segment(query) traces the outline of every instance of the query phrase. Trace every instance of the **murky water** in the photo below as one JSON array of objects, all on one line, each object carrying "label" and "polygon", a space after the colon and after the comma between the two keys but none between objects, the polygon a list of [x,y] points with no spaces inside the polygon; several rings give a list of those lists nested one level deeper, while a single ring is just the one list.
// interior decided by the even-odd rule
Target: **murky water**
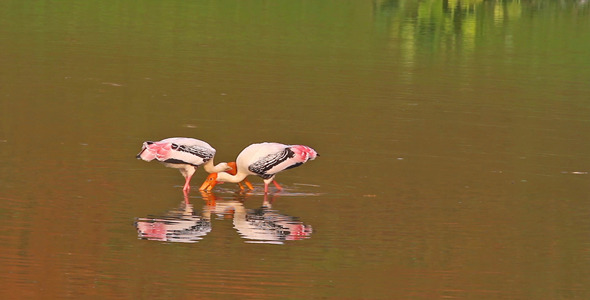
[{"label": "murky water", "polygon": [[[520,299],[585,299],[590,297],[590,139],[590,8],[585,1],[448,1],[158,1],[120,3],[112,1],[6,1],[0,4],[0,222],[3,237],[0,249],[0,295],[4,298],[257,298]],[[135,159],[143,141],[185,135],[205,140],[217,148],[216,161],[232,161],[244,147],[254,142],[269,141],[313,146],[322,157],[276,176],[286,191],[263,196],[261,179],[252,177],[256,190],[241,194],[234,184],[221,185],[211,195],[193,191],[186,202],[181,191],[184,181],[178,171]],[[193,179],[194,190],[207,175],[200,169]]]}]

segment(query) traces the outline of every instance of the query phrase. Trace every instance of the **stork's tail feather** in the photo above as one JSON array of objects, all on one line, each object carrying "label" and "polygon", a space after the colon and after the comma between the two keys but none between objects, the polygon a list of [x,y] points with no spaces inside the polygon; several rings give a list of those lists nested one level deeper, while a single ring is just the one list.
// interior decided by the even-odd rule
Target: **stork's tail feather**
[{"label": "stork's tail feather", "polygon": [[309,160],[313,160],[319,155],[315,150],[310,147],[302,145],[295,145],[291,147],[291,150],[295,153],[296,157],[297,158],[303,162],[305,162]]},{"label": "stork's tail feather", "polygon": [[149,141],[144,143],[142,151],[138,154],[138,158],[140,158],[146,161],[150,161],[154,159],[161,161],[167,160],[170,156],[170,152],[172,147],[172,143],[167,143],[153,142]]}]

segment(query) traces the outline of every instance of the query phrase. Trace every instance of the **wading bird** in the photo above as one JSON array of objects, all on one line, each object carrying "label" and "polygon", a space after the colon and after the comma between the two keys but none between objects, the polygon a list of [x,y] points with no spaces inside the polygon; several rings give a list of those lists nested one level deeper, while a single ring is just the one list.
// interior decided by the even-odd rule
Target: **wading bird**
[{"label": "wading bird", "polygon": [[270,143],[266,142],[262,143],[253,144],[245,148],[238,156],[236,160],[237,168],[237,173],[233,175],[226,172],[211,173],[199,189],[210,191],[216,184],[224,182],[240,182],[250,175],[255,175],[263,177],[265,193],[268,193],[268,186],[272,181],[278,190],[282,190],[282,188],[274,179],[276,174],[280,172],[300,165],[319,156],[315,150],[307,146],[299,145],[286,145],[278,143]]},{"label": "wading bird", "polygon": [[[190,181],[197,168],[201,166],[209,173],[214,173],[223,171],[235,174],[236,167],[235,163],[226,163],[224,162],[214,165],[213,160],[216,150],[206,142],[192,138],[177,137],[173,138],[168,138],[157,142],[149,141],[144,142],[141,152],[136,157],[149,162],[156,159],[164,164],[165,166],[178,169],[185,178],[185,183],[183,187],[183,191],[185,195],[189,193],[190,189]],[[250,183],[246,181],[246,184],[251,187]],[[240,182],[240,187],[243,188]]]}]

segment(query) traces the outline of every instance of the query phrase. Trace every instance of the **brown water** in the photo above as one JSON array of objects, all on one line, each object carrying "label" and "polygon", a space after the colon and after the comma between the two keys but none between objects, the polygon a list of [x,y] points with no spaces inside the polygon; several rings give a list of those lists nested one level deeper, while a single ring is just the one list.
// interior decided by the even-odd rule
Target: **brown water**
[{"label": "brown water", "polygon": [[[246,299],[284,298],[385,299],[590,299],[590,82],[590,8],[586,1],[398,1],[5,1],[0,4],[0,225],[0,294],[1,298]],[[221,185],[212,196],[193,191],[186,206],[181,191],[183,179],[176,170],[134,159],[144,140],[184,135],[209,141],[218,151],[215,161],[231,161],[249,143],[271,141],[312,146],[322,155],[316,160],[276,176],[286,191],[263,196],[261,179],[251,178],[257,190],[239,194],[235,184]],[[201,169],[192,181],[195,189],[207,175]]]}]

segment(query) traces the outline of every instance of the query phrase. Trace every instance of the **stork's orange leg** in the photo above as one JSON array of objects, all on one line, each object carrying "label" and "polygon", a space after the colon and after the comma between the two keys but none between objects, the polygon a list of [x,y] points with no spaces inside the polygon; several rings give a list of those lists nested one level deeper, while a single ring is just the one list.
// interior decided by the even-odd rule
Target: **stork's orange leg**
[{"label": "stork's orange leg", "polygon": [[280,191],[284,190],[283,189],[278,183],[278,182],[274,180],[272,181],[276,188]]},{"label": "stork's orange leg", "polygon": [[250,182],[246,179],[242,180],[244,181],[238,183],[239,186],[241,190],[247,189],[244,187],[244,183],[246,185],[248,189],[253,190],[254,188]]},{"label": "stork's orange leg", "polygon": [[251,190],[255,189],[254,188],[250,182],[246,179],[245,178],[242,182]]},{"label": "stork's orange leg", "polygon": [[183,187],[183,191],[186,195],[187,194],[190,192],[190,184],[191,176],[187,176],[185,181],[185,185]]}]

